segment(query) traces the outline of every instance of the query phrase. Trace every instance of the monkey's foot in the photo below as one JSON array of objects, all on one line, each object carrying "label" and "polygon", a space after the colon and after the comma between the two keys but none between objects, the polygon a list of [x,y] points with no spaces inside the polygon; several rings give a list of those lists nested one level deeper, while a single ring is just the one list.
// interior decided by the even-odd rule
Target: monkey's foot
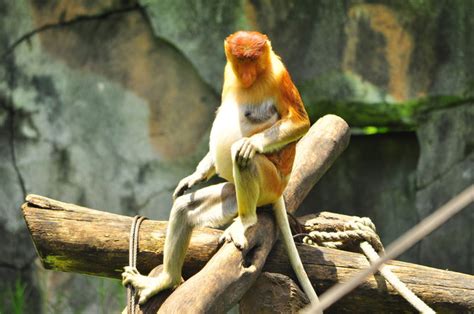
[{"label": "monkey's foot", "polygon": [[248,243],[247,239],[245,235],[245,231],[256,223],[256,219],[251,219],[243,220],[238,217],[224,232],[220,238],[218,243],[229,242],[233,242],[238,249],[242,250],[246,250],[248,247]]},{"label": "monkey's foot", "polygon": [[125,266],[122,275],[122,283],[124,286],[131,285],[135,288],[138,293],[139,297],[139,304],[143,304],[150,298],[156,294],[164,290],[172,288],[178,285],[181,282],[178,280],[173,280],[172,276],[167,273],[163,272],[156,277],[148,277],[140,274],[135,267]]}]

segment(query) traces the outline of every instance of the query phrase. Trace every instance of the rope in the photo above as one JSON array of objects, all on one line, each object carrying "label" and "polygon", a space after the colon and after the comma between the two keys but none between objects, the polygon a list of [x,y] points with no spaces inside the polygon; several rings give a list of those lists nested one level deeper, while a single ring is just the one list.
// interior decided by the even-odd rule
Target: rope
[{"label": "rope", "polygon": [[[129,266],[136,267],[137,256],[138,250],[138,240],[139,228],[142,221],[147,218],[139,215],[136,215],[133,219],[131,226],[129,240]],[[135,299],[135,290],[132,285],[129,284],[127,287],[127,314],[136,314]]]},{"label": "rope", "polygon": [[[337,248],[341,248],[349,242],[357,241],[360,248],[366,256],[371,264],[377,261],[380,257],[377,252],[383,252],[383,246],[378,235],[377,236],[375,226],[369,218],[365,217],[353,217],[353,220],[344,225],[344,231],[324,232],[315,230],[315,226],[311,224],[311,220],[307,222],[306,228],[311,230],[307,236],[302,241],[308,244],[315,243],[326,247]],[[435,313],[432,309],[411,291],[389,268],[382,265],[379,269],[380,274],[391,284],[394,289],[421,313]]]},{"label": "rope", "polygon": [[350,280],[344,283],[340,283],[331,288],[321,296],[319,305],[308,308],[303,311],[305,313],[312,313],[319,312],[326,309],[334,303],[359,285],[369,276],[374,273],[387,261],[395,258],[440,226],[449,219],[474,201],[474,185],[471,185],[455,197],[438,209],[433,213],[400,237],[389,246],[384,254],[367,268],[361,271]]},{"label": "rope", "polygon": [[[403,297],[414,307],[421,313],[434,313],[436,312],[432,309],[423,301],[410,290],[389,268],[382,265],[378,270],[387,281],[396,289],[399,294]],[[374,249],[369,243],[364,241],[360,245],[362,250],[369,260],[371,264],[377,261],[380,257]]]},{"label": "rope", "polygon": [[375,226],[369,218],[363,217],[363,218],[354,216],[352,221],[349,222],[344,225],[344,230],[342,231],[326,232],[317,230],[315,225],[312,224],[310,220],[306,222],[305,228],[310,231],[303,239],[304,243],[311,245],[315,244],[333,248],[342,248],[347,246],[352,243],[364,241],[368,242],[379,252],[383,252],[383,246],[378,235],[375,233]]}]

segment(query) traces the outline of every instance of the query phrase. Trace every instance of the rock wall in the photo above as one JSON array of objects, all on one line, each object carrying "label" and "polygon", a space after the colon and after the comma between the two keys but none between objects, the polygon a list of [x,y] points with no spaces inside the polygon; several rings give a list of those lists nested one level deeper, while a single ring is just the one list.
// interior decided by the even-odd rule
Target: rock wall
[{"label": "rock wall", "polygon": [[[0,0],[0,234],[4,242],[0,265],[0,312],[9,312],[25,299],[27,312],[95,312],[120,308],[122,295],[117,283],[70,274],[62,274],[44,271],[34,262],[36,255],[19,211],[25,195],[35,193],[82,205],[130,215],[138,213],[157,219],[167,219],[173,189],[177,181],[190,171],[206,151],[209,128],[218,105],[224,62],[223,39],[237,29],[256,29],[269,34],[274,48],[283,58],[300,90],[312,120],[326,113],[338,113],[353,126],[354,137],[348,150],[315,189],[304,205],[304,211],[330,210],[373,217],[385,243],[389,242],[473,181],[474,32],[473,6],[470,1],[425,0],[421,1],[263,1],[259,0],[202,2],[198,1],[145,0],[67,1]],[[405,259],[438,267],[474,273],[473,212],[470,208],[405,255]]]}]

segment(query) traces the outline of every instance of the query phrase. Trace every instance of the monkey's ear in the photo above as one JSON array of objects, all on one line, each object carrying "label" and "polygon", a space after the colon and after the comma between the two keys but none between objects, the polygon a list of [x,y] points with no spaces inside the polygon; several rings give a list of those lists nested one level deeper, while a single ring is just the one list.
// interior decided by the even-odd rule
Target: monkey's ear
[{"label": "monkey's ear", "polygon": [[231,58],[230,50],[229,45],[227,41],[228,40],[224,40],[224,48],[225,54],[227,59],[230,60]]},{"label": "monkey's ear", "polygon": [[267,48],[268,47],[271,51],[272,47],[271,42],[268,38],[266,41]]}]

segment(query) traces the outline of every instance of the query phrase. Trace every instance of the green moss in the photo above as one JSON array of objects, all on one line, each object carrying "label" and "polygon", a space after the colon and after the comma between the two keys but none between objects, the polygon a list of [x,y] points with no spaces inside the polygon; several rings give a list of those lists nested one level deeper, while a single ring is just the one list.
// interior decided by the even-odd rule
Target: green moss
[{"label": "green moss", "polygon": [[334,72],[325,75],[315,80],[309,80],[300,85],[300,90],[312,122],[324,115],[332,113],[341,116],[353,127],[362,128],[362,134],[364,128],[368,127],[366,131],[380,133],[379,129],[375,130],[370,127],[385,128],[390,131],[397,130],[415,130],[419,122],[420,115],[430,111],[474,101],[474,97],[466,93],[458,96],[446,95],[417,98],[402,102],[397,102],[382,89],[370,83],[351,73],[344,73]]},{"label": "green moss", "polygon": [[43,259],[43,263],[46,268],[51,269],[55,269],[59,270],[64,271],[68,269],[74,269],[73,265],[75,265],[74,261],[65,258],[61,256],[57,256],[49,255]]},{"label": "green moss", "polygon": [[355,127],[364,128],[369,127],[369,132],[373,131],[373,128],[386,128],[386,130],[412,130],[416,129],[421,115],[427,112],[444,108],[453,107],[465,103],[473,102],[474,98],[463,98],[455,96],[435,96],[398,103],[390,103],[386,102],[374,103],[369,103],[357,101],[346,101],[318,100],[314,102],[305,102],[312,122],[316,120],[320,117],[326,114],[335,114],[340,116],[348,122],[351,127]]},{"label": "green moss", "polygon": [[387,133],[391,130],[387,127],[380,127],[372,126],[369,126],[362,128],[362,133],[367,135],[380,134]]},{"label": "green moss", "polygon": [[50,269],[61,271],[70,271],[78,273],[89,274],[94,276],[103,277],[110,277],[109,273],[95,271],[91,273],[82,270],[88,267],[81,267],[81,263],[77,262],[73,259],[68,258],[61,256],[57,256],[49,255],[44,257],[42,261],[45,268]]}]

